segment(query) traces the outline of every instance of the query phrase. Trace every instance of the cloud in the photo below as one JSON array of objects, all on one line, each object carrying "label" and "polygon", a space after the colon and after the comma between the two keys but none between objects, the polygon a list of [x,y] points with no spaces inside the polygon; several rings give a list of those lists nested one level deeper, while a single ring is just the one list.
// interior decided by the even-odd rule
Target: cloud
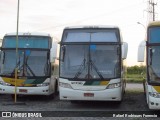
[{"label": "cloud", "polygon": [[17,3],[16,0],[0,0],[0,15],[2,16],[3,15],[7,15],[5,14],[9,15],[7,14],[12,14],[16,12],[17,7]]},{"label": "cloud", "polygon": [[[124,41],[127,41],[129,43],[129,47],[128,60],[132,62],[134,58],[134,64],[137,58],[131,56],[136,56],[137,54],[134,49],[137,49],[136,46],[138,46],[138,42],[142,39],[144,35],[142,30],[138,30],[140,26],[136,25],[137,21],[143,20],[143,10],[145,9],[143,5],[143,0],[20,0],[20,10],[19,29],[20,31],[33,32],[31,31],[40,32],[46,32],[50,33],[59,38],[61,38],[62,33],[64,26],[83,25],[117,25],[122,27],[122,34],[124,37]],[[0,0],[0,28],[1,26],[0,33],[0,37],[9,32],[16,32],[17,3],[18,0]]]}]

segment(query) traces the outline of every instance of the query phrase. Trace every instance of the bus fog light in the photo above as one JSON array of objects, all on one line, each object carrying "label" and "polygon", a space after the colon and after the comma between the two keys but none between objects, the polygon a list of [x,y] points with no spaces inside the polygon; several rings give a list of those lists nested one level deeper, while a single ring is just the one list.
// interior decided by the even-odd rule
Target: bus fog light
[{"label": "bus fog light", "polygon": [[120,87],[121,85],[121,83],[112,83],[114,84],[109,84],[107,87],[107,89],[111,89]]},{"label": "bus fog light", "polygon": [[149,92],[149,94],[151,97],[160,98],[160,94],[155,92]]},{"label": "bus fog light", "polygon": [[40,84],[37,84],[37,87],[40,87],[49,86],[49,83],[44,83]]},{"label": "bus fog light", "polygon": [[11,84],[1,81],[0,80],[0,84],[6,86],[10,86]]},{"label": "bus fog light", "polygon": [[68,88],[72,89],[71,85],[67,83],[64,83],[60,82],[59,85],[61,87]]}]

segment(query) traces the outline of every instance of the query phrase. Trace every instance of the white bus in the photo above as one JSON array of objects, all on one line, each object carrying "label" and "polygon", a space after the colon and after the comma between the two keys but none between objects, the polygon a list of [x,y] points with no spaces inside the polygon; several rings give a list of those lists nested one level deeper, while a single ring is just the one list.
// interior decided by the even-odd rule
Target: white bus
[{"label": "white bus", "polygon": [[[18,36],[18,50],[16,53],[16,33],[9,33],[4,36],[2,43],[0,58],[0,94],[15,94],[15,87],[17,87],[17,95],[21,94],[26,95],[53,95],[56,91],[56,79],[52,73],[53,73],[52,69],[52,65],[56,56],[56,51],[57,47],[56,43],[52,43],[52,39],[50,35],[49,34],[37,33],[19,33]],[[16,83],[15,80],[15,71],[16,67],[18,70]]]},{"label": "white bus", "polygon": [[[138,61],[141,62],[146,62],[146,69],[147,68],[146,72],[147,72],[146,76],[146,80],[144,82],[144,87],[146,98],[146,99],[149,109],[160,109],[160,21],[156,21],[149,23],[149,24],[147,28],[147,33],[146,40],[142,41],[139,46],[138,51]],[[144,58],[146,58],[146,61],[145,60]]]},{"label": "white bus", "polygon": [[124,78],[125,72],[125,61],[127,54],[128,44],[123,42],[122,39],[119,28],[112,26],[82,26],[78,27],[67,27],[64,29],[62,39],[60,45],[60,53],[59,64],[60,68],[59,77],[59,90],[60,100],[69,100],[72,102],[77,102],[78,100],[87,101],[87,100],[92,101],[121,101],[125,90],[125,82]]}]

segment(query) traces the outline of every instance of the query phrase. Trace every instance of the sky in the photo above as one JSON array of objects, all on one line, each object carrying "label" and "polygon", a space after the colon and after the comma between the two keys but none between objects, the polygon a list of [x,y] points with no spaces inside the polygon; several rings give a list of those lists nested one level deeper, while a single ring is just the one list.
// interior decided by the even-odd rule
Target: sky
[{"label": "sky", "polygon": [[[148,21],[147,12],[147,0],[20,0],[19,27],[19,32],[43,32],[51,34],[53,38],[60,41],[64,27],[68,26],[91,25],[115,25],[120,27],[124,41],[128,43],[128,47],[127,64],[129,66],[137,65],[141,64],[137,62],[137,52],[139,43],[145,38],[145,27]],[[16,32],[17,16],[17,4],[18,0],[0,0],[0,38],[2,39],[5,34],[11,32]],[[157,4],[156,9],[157,14],[156,15],[156,21],[160,18],[158,13],[160,11],[159,7],[160,3],[158,0],[154,0]],[[143,23],[143,25],[137,24],[137,22]]]}]

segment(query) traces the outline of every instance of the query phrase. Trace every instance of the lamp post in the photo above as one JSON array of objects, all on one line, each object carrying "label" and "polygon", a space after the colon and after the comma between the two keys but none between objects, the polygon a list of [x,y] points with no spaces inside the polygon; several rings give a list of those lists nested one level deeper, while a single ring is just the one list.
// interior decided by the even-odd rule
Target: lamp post
[{"label": "lamp post", "polygon": [[[14,73],[15,71],[15,79],[14,77],[15,81],[14,80],[15,84],[15,93],[14,98],[15,96],[14,101],[14,103],[8,103],[10,102],[4,103],[2,104],[5,105],[15,105],[16,104],[21,105],[25,105],[25,103],[23,102],[17,102],[17,83],[18,71],[18,67],[16,66]],[[16,64],[17,66],[18,56],[18,35],[19,21],[19,8],[20,0],[18,0],[17,13],[17,22],[16,35],[16,54],[15,52],[16,56]]]},{"label": "lamp post", "polygon": [[[18,52],[18,38],[19,24],[19,8],[20,0],[18,0],[17,13],[17,23],[16,36],[16,64],[17,66]],[[18,69],[16,66],[15,71],[15,98],[14,102],[16,103],[17,101],[17,75]]]},{"label": "lamp post", "polygon": [[138,22],[136,23],[142,25],[145,30],[146,30],[146,28],[142,23]]}]

